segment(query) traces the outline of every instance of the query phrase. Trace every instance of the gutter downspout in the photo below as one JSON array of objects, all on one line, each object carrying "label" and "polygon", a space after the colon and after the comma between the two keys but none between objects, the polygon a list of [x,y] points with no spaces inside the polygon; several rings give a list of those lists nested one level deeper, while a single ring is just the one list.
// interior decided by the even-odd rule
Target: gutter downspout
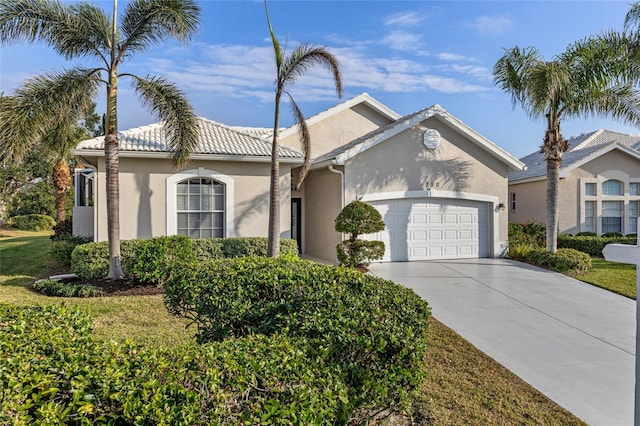
[{"label": "gutter downspout", "polygon": [[[341,211],[345,206],[345,181],[344,172],[333,168],[333,164],[331,164],[327,166],[329,171],[340,175],[341,179]],[[341,233],[341,240],[344,241],[344,234]]]}]

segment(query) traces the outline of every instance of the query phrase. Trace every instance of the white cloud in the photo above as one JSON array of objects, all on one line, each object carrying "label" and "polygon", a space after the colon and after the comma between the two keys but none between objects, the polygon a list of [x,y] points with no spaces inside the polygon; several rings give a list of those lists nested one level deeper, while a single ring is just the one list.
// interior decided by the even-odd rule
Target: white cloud
[{"label": "white cloud", "polygon": [[451,69],[459,73],[468,75],[478,79],[485,80],[492,80],[493,76],[491,69],[485,67],[474,65],[452,65]]},{"label": "white cloud", "polygon": [[421,39],[420,35],[413,33],[402,31],[392,31],[386,36],[382,39],[382,43],[396,50],[414,50],[418,49],[421,45]]},{"label": "white cloud", "polygon": [[390,25],[407,27],[410,26],[415,26],[421,23],[426,17],[420,15],[416,12],[402,12],[390,16],[385,19],[384,24],[386,26],[392,26]]},{"label": "white cloud", "polygon": [[467,59],[465,56],[458,54],[446,52],[442,52],[442,53],[437,54],[437,58],[446,61],[459,61]]},{"label": "white cloud", "polygon": [[478,17],[470,24],[478,33],[489,35],[500,35],[513,26],[513,22],[508,16],[502,15],[498,15],[488,16],[487,15]]}]

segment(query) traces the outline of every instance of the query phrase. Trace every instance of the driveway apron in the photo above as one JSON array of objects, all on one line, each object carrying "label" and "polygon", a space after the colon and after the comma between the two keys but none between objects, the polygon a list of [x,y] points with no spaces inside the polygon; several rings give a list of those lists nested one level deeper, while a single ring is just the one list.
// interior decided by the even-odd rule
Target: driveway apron
[{"label": "driveway apron", "polygon": [[591,425],[622,426],[633,425],[635,341],[635,301],[562,275],[506,259],[464,259],[466,260],[376,263],[369,268],[374,275],[400,283],[412,289],[430,304],[434,316],[474,345],[547,396]]}]

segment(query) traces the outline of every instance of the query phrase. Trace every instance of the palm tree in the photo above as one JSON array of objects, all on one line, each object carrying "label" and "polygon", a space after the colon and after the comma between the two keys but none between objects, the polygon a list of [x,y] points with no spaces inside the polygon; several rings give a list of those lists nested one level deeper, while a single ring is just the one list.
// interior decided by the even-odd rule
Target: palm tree
[{"label": "palm tree", "polygon": [[117,91],[120,77],[130,77],[134,90],[144,105],[163,120],[168,141],[174,152],[173,159],[177,165],[185,164],[197,143],[197,124],[194,112],[182,92],[175,86],[162,78],[149,76],[141,77],[119,71],[119,67],[135,53],[144,52],[153,44],[170,37],[183,41],[192,38],[199,23],[200,9],[194,0],[132,0],[125,8],[121,25],[117,20],[117,0],[113,4],[113,14],[111,18],[101,9],[87,2],[68,4],[55,0],[3,0],[0,4],[0,42],[4,44],[15,41],[44,42],[67,59],[90,58],[97,62],[97,67],[76,67],[66,71],[44,75],[30,80],[22,90],[26,101],[7,113],[13,116],[10,131],[1,140],[23,145],[35,144],[68,109],[64,105],[85,109],[97,97],[100,85],[106,87],[107,101],[105,124],[105,159],[107,194],[107,214],[110,261],[109,278],[116,279],[124,276],[120,260],[119,207],[117,117]]},{"label": "palm tree", "polygon": [[546,220],[547,251],[555,252],[557,248],[557,232],[559,216],[559,175],[563,154],[569,146],[561,132],[561,121],[565,118],[588,117],[609,117],[633,124],[640,124],[640,98],[633,84],[637,77],[636,67],[626,66],[628,62],[629,44],[626,36],[612,33],[574,43],[561,55],[554,57],[552,61],[545,61],[538,50],[534,47],[505,49],[505,53],[496,63],[493,70],[495,84],[511,96],[514,108],[518,103],[530,117],[536,119],[545,118],[546,129],[541,150],[545,155],[547,167]]},{"label": "palm tree", "polygon": [[291,86],[312,67],[320,65],[332,73],[337,95],[342,97],[342,76],[339,62],[325,47],[303,44],[299,46],[287,56],[286,49],[282,49],[278,40],[274,33],[265,0],[264,4],[268,25],[273,46],[276,66],[276,82],[274,124],[272,141],[270,187],[269,214],[268,245],[267,256],[274,257],[279,256],[280,234],[280,187],[279,152],[280,148],[279,135],[280,101],[283,94],[288,96],[296,124],[299,128],[300,142],[303,150],[304,162],[300,172],[296,188],[300,187],[309,169],[311,156],[310,135],[304,116],[291,94],[286,90]]}]

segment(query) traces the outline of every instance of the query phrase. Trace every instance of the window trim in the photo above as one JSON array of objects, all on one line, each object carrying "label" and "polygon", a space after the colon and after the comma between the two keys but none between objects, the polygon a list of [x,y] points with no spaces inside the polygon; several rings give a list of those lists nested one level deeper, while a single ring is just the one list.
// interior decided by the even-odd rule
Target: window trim
[{"label": "window trim", "polygon": [[225,219],[224,230],[224,237],[235,237],[234,204],[234,180],[229,176],[216,171],[199,167],[196,169],[185,170],[170,176],[166,180],[166,235],[177,235],[177,184],[185,179],[196,178],[208,178],[219,182],[225,185],[225,208],[224,215]]},{"label": "window trim", "polygon": [[[625,195],[625,186],[623,181],[618,179],[612,178],[613,179],[608,179],[601,182],[600,187],[601,191],[601,195],[604,197],[621,197]],[[609,194],[605,193],[605,184],[609,183],[610,182],[614,182],[619,183],[620,187],[620,193],[614,194]]]}]

